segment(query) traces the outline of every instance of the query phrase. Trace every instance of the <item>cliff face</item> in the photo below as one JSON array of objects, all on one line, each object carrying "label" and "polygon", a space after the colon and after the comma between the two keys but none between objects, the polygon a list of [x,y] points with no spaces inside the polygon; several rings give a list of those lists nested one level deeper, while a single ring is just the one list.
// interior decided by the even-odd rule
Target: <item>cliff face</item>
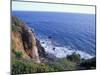
[{"label": "cliff face", "polygon": [[20,51],[24,54],[23,55],[22,57],[26,59],[32,59],[39,63],[40,61],[40,57],[44,55],[42,54],[45,54],[45,52],[42,46],[40,45],[39,40],[36,39],[35,34],[31,29],[32,28],[30,28],[22,21],[16,17],[12,17],[12,35],[11,33],[12,41],[12,49],[13,55],[16,51]]}]

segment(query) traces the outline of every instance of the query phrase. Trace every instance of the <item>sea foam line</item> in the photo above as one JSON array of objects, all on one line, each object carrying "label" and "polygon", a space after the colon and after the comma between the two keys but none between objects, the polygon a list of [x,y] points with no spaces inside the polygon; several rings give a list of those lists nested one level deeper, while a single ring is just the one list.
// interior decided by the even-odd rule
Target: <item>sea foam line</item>
[{"label": "sea foam line", "polygon": [[62,58],[68,56],[66,55],[70,55],[75,52],[76,54],[80,54],[81,58],[88,59],[95,57],[87,53],[80,50],[68,49],[70,48],[59,46],[54,46],[51,41],[52,40],[46,39],[40,39],[40,42],[41,44],[44,48],[46,52],[52,54],[58,58]]}]

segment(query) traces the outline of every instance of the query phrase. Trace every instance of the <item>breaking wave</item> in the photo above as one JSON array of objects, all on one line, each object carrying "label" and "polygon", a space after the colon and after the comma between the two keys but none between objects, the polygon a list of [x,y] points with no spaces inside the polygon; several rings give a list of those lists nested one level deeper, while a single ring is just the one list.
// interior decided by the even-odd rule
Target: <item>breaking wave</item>
[{"label": "breaking wave", "polygon": [[76,54],[80,54],[81,58],[88,59],[95,57],[94,56],[87,53],[81,50],[79,50],[71,49],[70,46],[66,47],[65,46],[61,46],[57,45],[59,46],[54,45],[50,39],[40,39],[40,42],[41,44],[44,48],[46,52],[52,54],[58,58],[62,58],[68,56],[66,55],[70,55],[75,52]]}]

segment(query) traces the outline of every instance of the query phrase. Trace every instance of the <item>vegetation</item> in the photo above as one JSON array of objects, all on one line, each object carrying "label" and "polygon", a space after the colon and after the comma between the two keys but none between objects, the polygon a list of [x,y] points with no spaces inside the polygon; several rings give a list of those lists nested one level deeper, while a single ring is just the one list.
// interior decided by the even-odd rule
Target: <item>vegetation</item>
[{"label": "vegetation", "polygon": [[55,71],[64,71],[71,70],[75,70],[75,66],[76,64],[74,62],[70,61],[65,58],[61,58],[63,59],[58,59],[57,61],[53,62],[49,62],[48,65],[53,68],[54,68]]},{"label": "vegetation", "polygon": [[50,63],[34,63],[34,61],[24,60],[21,59],[21,60],[16,59],[16,60],[11,61],[13,62],[12,65],[12,75],[21,74],[33,73],[37,73],[48,72],[55,72],[60,71],[73,70],[75,69],[75,64],[70,62],[71,61],[68,61],[64,59],[53,63],[54,62]]},{"label": "vegetation", "polygon": [[67,59],[76,63],[80,63],[81,59],[81,58],[79,54],[73,53],[72,55],[68,55],[67,58]]},{"label": "vegetation", "polygon": [[[75,63],[72,62],[64,58],[63,59],[59,59],[58,61],[46,63],[36,63],[33,61],[28,60],[18,59],[13,59],[12,64],[12,75],[19,74],[35,73],[50,72],[52,72],[64,71],[69,70],[75,70]],[[19,58],[20,56],[20,52],[17,52],[17,57]]]},{"label": "vegetation", "polygon": [[16,46],[15,42],[16,41],[12,40],[12,52],[15,52]]},{"label": "vegetation", "polygon": [[12,24],[12,32],[21,32],[22,30],[20,27],[14,24]]},{"label": "vegetation", "polygon": [[64,68],[64,70],[75,70],[75,65],[77,64],[65,58],[62,59],[61,59],[58,61],[61,65],[62,63],[62,65]]},{"label": "vegetation", "polygon": [[15,54],[16,58],[22,58],[23,54],[22,51],[16,51]]},{"label": "vegetation", "polygon": [[46,72],[50,72],[54,71],[54,69],[45,64],[41,63],[42,64],[35,63],[31,61],[31,62],[28,61],[16,60],[11,61],[13,62],[12,65],[12,75],[21,74],[34,73],[39,73]]},{"label": "vegetation", "polygon": [[20,19],[16,17],[12,17],[12,31],[15,32],[20,32],[21,30],[20,26],[24,23],[20,20]]},{"label": "vegetation", "polygon": [[[35,73],[51,72],[66,71],[72,70],[85,69],[95,69],[96,65],[96,61],[95,58],[94,58],[90,60],[84,60],[82,61],[81,59],[79,60],[79,55],[77,54],[73,54],[71,55],[66,58],[62,58],[55,61],[48,62],[46,63],[47,62],[43,63],[35,63],[33,60],[29,59],[28,60],[24,59],[18,59],[14,58],[12,61],[12,75],[20,74]],[[16,56],[17,58],[21,58],[22,57],[22,53],[20,52],[16,52]],[[81,60],[80,64],[79,62]],[[77,62],[78,60],[78,64]]]},{"label": "vegetation", "polygon": [[[41,63],[35,63],[35,61],[31,59],[22,58],[25,56],[25,53],[20,50],[16,50],[16,44],[14,40],[12,40],[12,64],[11,63],[12,69],[12,75],[21,74],[35,73],[50,72],[66,71],[71,70],[90,69],[95,69],[96,67],[96,58],[94,58],[86,60],[87,59],[82,60],[79,54],[74,53],[71,55],[69,55],[64,58],[58,59],[56,57],[54,58],[55,57],[51,55],[50,54],[47,58],[44,50],[44,49],[39,43],[38,39],[36,43],[37,44],[39,56],[42,57],[46,57],[42,59],[45,61],[40,60],[43,62]],[[21,32],[22,30],[21,25],[23,28],[24,23],[22,22],[18,19],[16,17],[12,17],[12,32]],[[53,57],[53,58],[48,57],[51,56]],[[53,37],[49,37],[47,38],[51,38]]]},{"label": "vegetation", "polygon": [[80,64],[81,67],[83,67],[83,69],[95,69],[96,67],[96,57],[94,57],[94,58],[82,61]]}]

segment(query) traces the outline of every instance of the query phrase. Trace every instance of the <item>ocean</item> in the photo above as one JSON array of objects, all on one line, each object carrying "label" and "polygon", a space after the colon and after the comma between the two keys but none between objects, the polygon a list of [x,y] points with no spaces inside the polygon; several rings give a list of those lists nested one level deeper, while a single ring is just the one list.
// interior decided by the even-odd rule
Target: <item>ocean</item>
[{"label": "ocean", "polygon": [[71,53],[75,52],[81,55],[81,58],[88,59],[93,57],[96,56],[96,38],[95,18],[95,14],[88,14],[76,13],[54,12],[50,12],[34,11],[12,11],[12,15],[15,16],[19,17],[22,20],[34,31],[36,36],[40,41],[41,45],[44,47],[46,52],[52,54],[57,57],[60,58],[66,57],[68,55],[73,54]]}]

